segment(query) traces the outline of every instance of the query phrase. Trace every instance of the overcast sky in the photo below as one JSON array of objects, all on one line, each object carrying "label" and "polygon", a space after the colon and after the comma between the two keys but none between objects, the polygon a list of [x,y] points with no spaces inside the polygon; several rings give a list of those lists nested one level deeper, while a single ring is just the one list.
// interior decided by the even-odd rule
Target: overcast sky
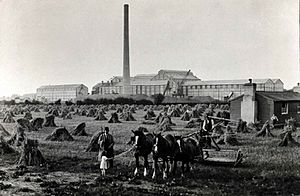
[{"label": "overcast sky", "polygon": [[67,0],[0,0],[0,96],[7,95],[14,93],[20,94],[36,92],[36,88],[42,85],[80,83],[86,84],[91,92],[92,86],[99,82],[108,80],[113,76],[122,74],[123,4],[129,2],[130,20],[130,61],[131,75],[147,73],[156,73],[161,69],[190,70],[202,80],[262,78],[280,78],[285,84],[285,88],[289,89],[299,82],[299,9],[298,0],[169,0],[133,1]]}]

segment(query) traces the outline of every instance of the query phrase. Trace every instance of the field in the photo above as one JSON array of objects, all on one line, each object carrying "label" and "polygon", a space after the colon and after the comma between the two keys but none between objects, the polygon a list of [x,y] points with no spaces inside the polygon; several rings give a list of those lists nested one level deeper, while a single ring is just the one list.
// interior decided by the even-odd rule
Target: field
[{"label": "field", "polygon": [[[94,132],[99,131],[101,127],[108,126],[115,139],[115,155],[123,152],[132,147],[126,144],[132,135],[131,130],[135,130],[140,126],[146,127],[150,131],[156,131],[156,125],[141,125],[145,111],[139,109],[133,115],[137,121],[110,124],[105,121],[96,121],[91,117],[86,117],[74,115],[73,119],[65,120],[55,118],[56,125],[64,126],[70,131],[81,122],[86,122],[86,130],[89,136],[74,137],[76,141],[68,142],[56,142],[43,140],[56,128],[44,128],[37,132],[26,132],[27,137],[39,140],[39,148],[47,161],[47,165],[43,167],[17,167],[18,154],[0,156],[0,195],[300,195],[300,149],[296,147],[277,147],[280,140],[276,137],[272,138],[253,138],[254,133],[238,133],[238,139],[241,145],[234,148],[240,148],[245,156],[243,163],[236,168],[221,166],[202,165],[198,164],[194,170],[181,177],[179,173],[163,181],[161,174],[156,180],[142,176],[142,170],[137,178],[133,176],[134,166],[134,158],[132,152],[114,160],[115,167],[109,170],[107,177],[100,177],[99,164],[96,159],[97,152],[84,152]],[[195,131],[182,128],[188,123],[172,116],[172,120],[176,125],[176,131],[170,132],[175,135],[183,135]],[[16,123],[1,123],[8,132],[13,133],[16,127]],[[46,112],[33,112],[33,117],[44,117]],[[278,135],[281,130],[273,130],[274,135]],[[109,119],[111,111],[104,115]],[[18,115],[15,119],[24,116]]]}]

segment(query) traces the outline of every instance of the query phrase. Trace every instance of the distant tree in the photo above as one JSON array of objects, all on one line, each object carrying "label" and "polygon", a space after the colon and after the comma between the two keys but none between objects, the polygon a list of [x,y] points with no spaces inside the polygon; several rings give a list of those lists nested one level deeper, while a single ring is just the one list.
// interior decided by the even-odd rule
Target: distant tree
[{"label": "distant tree", "polygon": [[84,105],[84,102],[80,100],[77,100],[76,103],[76,105]]},{"label": "distant tree", "polygon": [[160,94],[156,94],[152,96],[154,100],[153,103],[156,105],[158,105],[162,103],[165,97],[164,95]]},{"label": "distant tree", "polygon": [[43,103],[37,100],[34,99],[30,102],[35,105],[42,104],[43,104]]},{"label": "distant tree", "polygon": [[4,101],[4,104],[7,105],[16,105],[16,103],[14,99],[9,101]]},{"label": "distant tree", "polygon": [[61,105],[61,99],[59,99],[53,103],[56,105]]},{"label": "distant tree", "polygon": [[27,105],[32,104],[29,100],[25,100],[24,103]]},{"label": "distant tree", "polygon": [[71,101],[65,101],[65,104],[68,106],[75,104]]}]

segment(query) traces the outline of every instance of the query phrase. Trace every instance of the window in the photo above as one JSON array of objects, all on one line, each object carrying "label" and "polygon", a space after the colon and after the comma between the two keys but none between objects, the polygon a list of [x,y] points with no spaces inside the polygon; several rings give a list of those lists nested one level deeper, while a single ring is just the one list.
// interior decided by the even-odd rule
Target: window
[{"label": "window", "polygon": [[281,113],[284,114],[288,114],[288,103],[282,103],[281,109]]},{"label": "window", "polygon": [[197,89],[197,86],[195,86],[195,89]]},{"label": "window", "polygon": [[297,107],[297,113],[300,113],[300,104],[298,104]]}]

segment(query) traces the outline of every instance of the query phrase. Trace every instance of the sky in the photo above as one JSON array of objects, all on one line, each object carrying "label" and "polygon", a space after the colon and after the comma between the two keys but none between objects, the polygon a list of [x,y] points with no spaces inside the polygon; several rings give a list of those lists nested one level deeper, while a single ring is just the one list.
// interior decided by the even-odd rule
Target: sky
[{"label": "sky", "polygon": [[203,80],[234,79],[263,78],[280,78],[284,83],[286,89],[290,89],[300,81],[299,58],[299,5],[298,0],[179,0],[124,1],[118,0],[112,1],[104,0],[0,0],[0,96],[7,96],[13,94],[35,93],[37,88],[42,85],[83,83],[91,90],[96,83],[109,80],[113,76],[122,75],[123,45],[123,3],[129,3],[130,43],[130,72],[131,76],[138,74],[156,74],[160,69],[191,70],[198,77]]}]

